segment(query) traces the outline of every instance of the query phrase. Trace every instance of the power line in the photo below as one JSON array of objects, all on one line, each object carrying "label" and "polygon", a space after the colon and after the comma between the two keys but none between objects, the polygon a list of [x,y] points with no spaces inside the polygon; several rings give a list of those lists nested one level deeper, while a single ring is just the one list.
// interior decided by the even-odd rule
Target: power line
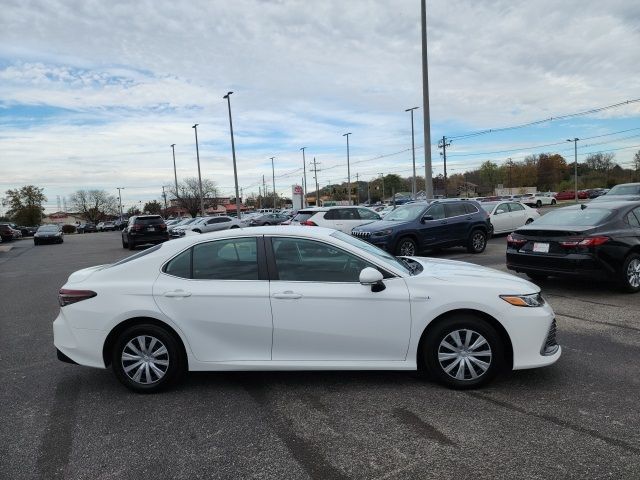
[{"label": "power line", "polygon": [[478,136],[487,134],[524,128],[541,124],[556,120],[563,120],[580,116],[588,115],[640,102],[640,98],[635,98],[637,99],[628,100],[602,107],[594,108],[585,111],[551,117],[541,120],[534,121],[522,124],[484,130],[448,137],[450,139],[460,139]]}]

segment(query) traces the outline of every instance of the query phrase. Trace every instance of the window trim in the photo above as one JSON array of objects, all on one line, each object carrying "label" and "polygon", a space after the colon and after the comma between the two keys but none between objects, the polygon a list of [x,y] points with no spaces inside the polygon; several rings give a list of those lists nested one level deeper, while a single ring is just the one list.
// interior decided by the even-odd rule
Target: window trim
[{"label": "window trim", "polygon": [[282,281],[298,283],[344,284],[352,285],[360,283],[344,281],[338,282],[314,280],[280,280],[276,263],[272,240],[275,238],[284,238],[298,240],[307,240],[322,243],[332,248],[337,249],[370,264],[374,265],[383,275],[383,280],[389,280],[400,276],[379,265],[378,263],[356,254],[340,246],[335,245],[322,239],[305,237],[303,236],[284,235],[273,234],[264,237],[264,247],[266,250],[266,256],[270,281]]}]

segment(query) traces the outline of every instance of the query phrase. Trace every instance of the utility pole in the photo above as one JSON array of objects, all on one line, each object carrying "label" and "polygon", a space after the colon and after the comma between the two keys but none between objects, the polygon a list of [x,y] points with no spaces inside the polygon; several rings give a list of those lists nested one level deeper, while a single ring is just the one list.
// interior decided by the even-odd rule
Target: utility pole
[{"label": "utility pole", "polygon": [[120,219],[121,223],[123,219],[122,203],[121,194],[121,190],[123,190],[126,188],[124,187],[116,187],[118,191],[119,201],[119,205]]},{"label": "utility pole", "polygon": [[[263,191],[263,196],[265,199],[266,200],[267,193],[267,189],[265,179],[264,173],[263,175],[262,181],[263,185],[263,188],[262,193]],[[265,204],[266,206],[266,203]]]},{"label": "utility pole", "polygon": [[273,192],[273,205],[274,211],[276,208],[276,194],[275,183],[274,158],[276,157],[271,157],[272,169]]},{"label": "utility pole", "polygon": [[306,172],[306,166],[305,149],[308,147],[303,147],[299,150],[302,150],[303,158],[303,205],[302,203],[303,208],[308,206],[306,197],[307,193]]},{"label": "utility pole", "polygon": [[384,203],[385,199],[385,190],[384,177],[384,173],[380,173],[380,174],[382,178],[382,203]]},{"label": "utility pole", "polygon": [[574,144],[574,191],[576,205],[578,202],[578,182],[577,159],[577,142],[581,139],[577,138],[573,138],[575,139],[567,139],[567,141],[575,143]]},{"label": "utility pole", "polygon": [[509,190],[509,194],[511,195],[513,194],[512,189],[513,188],[512,183],[512,172],[513,162],[511,158],[508,158],[507,164],[508,166],[508,170]]},{"label": "utility pole", "polygon": [[447,142],[446,138],[444,135],[439,143],[438,148],[443,150],[439,154],[443,156],[444,164],[444,197],[447,198],[447,178],[446,155],[446,148],[451,145],[451,141]]},{"label": "utility pole", "polygon": [[356,186],[357,190],[356,203],[354,204],[358,205],[360,203],[359,184],[359,176],[357,172],[356,174]]},{"label": "utility pole", "polygon": [[166,217],[167,211],[167,201],[166,196],[165,187],[163,184],[162,189],[162,194],[164,201],[164,217]]},{"label": "utility pole", "polygon": [[178,191],[177,172],[176,168],[175,151],[175,143],[171,145],[173,156],[174,173],[175,185],[175,191],[176,199],[178,196]]},{"label": "utility pole", "polygon": [[203,217],[205,216],[204,211],[204,206],[202,186],[201,175],[200,163],[199,154],[199,150],[197,132],[197,128],[198,124],[194,124],[192,128],[193,128],[195,132],[196,150],[197,155],[198,177],[199,183],[200,205],[201,214]]},{"label": "utility pole", "polygon": [[314,157],[312,162],[310,163],[313,165],[314,175],[316,187],[316,193],[315,206],[318,207],[319,205],[319,187],[317,173],[317,168],[318,162],[316,162],[316,158]]},{"label": "utility pole", "polygon": [[427,199],[433,198],[432,160],[431,155],[430,124],[429,92],[428,81],[428,67],[427,44],[426,2],[426,0],[421,0],[421,22],[422,26],[421,31],[422,35],[422,63],[423,97],[424,135],[425,169],[425,194]]},{"label": "utility pole", "polygon": [[262,209],[262,189],[260,185],[259,188],[259,208]]},{"label": "utility pole", "polygon": [[237,219],[240,220],[241,216],[241,204],[239,196],[238,180],[237,173],[236,160],[234,138],[232,120],[230,101],[230,96],[233,92],[229,91],[223,98],[227,99],[228,103],[228,109],[230,128],[231,141],[232,151],[233,164],[235,187],[236,203],[237,215]]},{"label": "utility pole", "polygon": [[350,162],[349,141],[349,137],[352,133],[350,132],[342,135],[344,136],[342,137],[346,137],[347,143],[347,154],[348,182],[348,204],[351,205],[351,193],[350,172]]},{"label": "utility pole", "polygon": [[414,124],[414,110],[420,107],[414,107],[405,110],[405,112],[410,112],[411,116],[411,128],[412,148],[413,168],[412,191],[412,198],[414,201],[417,200],[416,172],[415,153],[415,147]]},{"label": "utility pole", "polygon": [[371,205],[370,187],[370,179],[367,183],[367,201],[368,205]]}]

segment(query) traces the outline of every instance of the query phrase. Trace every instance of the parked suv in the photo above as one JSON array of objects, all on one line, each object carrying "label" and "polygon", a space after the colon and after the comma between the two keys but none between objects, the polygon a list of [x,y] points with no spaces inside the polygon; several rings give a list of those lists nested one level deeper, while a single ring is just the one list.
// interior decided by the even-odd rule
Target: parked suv
[{"label": "parked suv", "polygon": [[311,208],[300,210],[296,216],[292,219],[291,224],[297,224],[311,226],[318,226],[336,229],[348,234],[352,233],[352,228],[368,223],[380,220],[382,218],[379,214],[368,208],[355,206],[337,206],[333,207],[323,207]]},{"label": "parked suv", "polygon": [[465,246],[470,253],[480,253],[484,251],[487,239],[492,233],[492,227],[487,214],[476,201],[453,200],[435,200],[428,202],[419,202],[403,205],[390,212],[381,220],[354,228],[352,234],[396,255],[413,256],[423,249],[458,246]]},{"label": "parked suv", "polygon": [[169,240],[169,236],[166,225],[163,218],[159,215],[144,215],[140,216],[131,216],[127,225],[122,232],[122,244],[123,248],[128,248],[132,251],[138,245],[150,243],[157,244]]}]

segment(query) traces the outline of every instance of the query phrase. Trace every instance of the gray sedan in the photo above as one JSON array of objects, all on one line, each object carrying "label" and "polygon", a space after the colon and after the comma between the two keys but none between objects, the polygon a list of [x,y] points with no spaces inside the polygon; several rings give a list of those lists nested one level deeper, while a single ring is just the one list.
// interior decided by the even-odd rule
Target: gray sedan
[{"label": "gray sedan", "polygon": [[176,227],[176,231],[180,230],[184,231],[189,230],[196,233],[205,233],[235,228],[239,228],[243,226],[240,221],[235,218],[227,216],[216,216],[212,217],[205,217],[183,227]]},{"label": "gray sedan", "polygon": [[250,226],[278,225],[285,221],[289,220],[290,217],[287,215],[283,215],[275,213],[269,213],[256,218],[250,220]]}]

